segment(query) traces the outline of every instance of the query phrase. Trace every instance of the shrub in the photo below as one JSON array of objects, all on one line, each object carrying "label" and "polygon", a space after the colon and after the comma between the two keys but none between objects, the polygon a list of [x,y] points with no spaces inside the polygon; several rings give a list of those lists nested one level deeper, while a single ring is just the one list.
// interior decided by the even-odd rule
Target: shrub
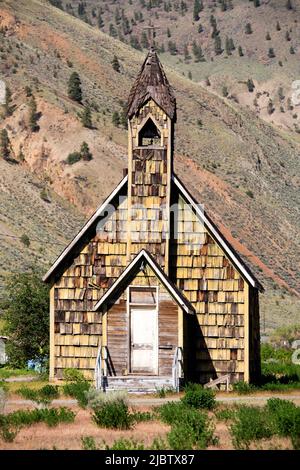
[{"label": "shrub", "polygon": [[256,408],[254,407],[242,406],[237,410],[235,422],[231,425],[230,430],[233,440],[234,447],[238,449],[247,449],[251,441],[271,437],[273,433],[272,425],[268,415],[264,409]]},{"label": "shrub", "polygon": [[281,436],[300,436],[300,407],[298,407],[292,402],[288,400],[284,400],[277,398],[268,399],[266,408],[270,415],[274,426],[275,432]]},{"label": "shrub", "polygon": [[0,432],[2,439],[8,442],[12,442],[16,436],[21,427],[28,426],[40,422],[44,422],[50,427],[55,426],[61,422],[74,422],[75,415],[72,410],[63,407],[61,408],[55,408],[47,409],[49,408],[29,410],[19,410],[7,415],[0,415]]},{"label": "shrub", "polygon": [[18,392],[23,398],[34,401],[38,403],[49,404],[54,399],[58,398],[59,396],[59,390],[58,386],[48,385],[46,385],[40,389],[36,390],[34,390],[24,386],[18,390]]},{"label": "shrub", "polygon": [[133,416],[129,414],[128,405],[121,399],[116,399],[118,400],[103,402],[100,406],[100,404],[93,408],[93,419],[96,424],[100,427],[110,428],[115,429],[128,429],[132,426],[133,422]]},{"label": "shrub", "polygon": [[63,376],[67,383],[63,386],[63,390],[64,394],[72,397],[76,399],[79,405],[83,408],[87,406],[88,402],[87,394],[91,388],[89,381],[85,379],[84,375],[79,371],[75,369],[65,369]]},{"label": "shrub", "polygon": [[95,439],[94,438],[90,436],[85,436],[87,437],[81,437],[81,441],[83,450],[97,450],[97,445],[96,447]]},{"label": "shrub", "polygon": [[88,406],[94,409],[95,408],[103,406],[107,403],[113,402],[116,401],[122,401],[128,405],[128,396],[127,392],[122,390],[113,392],[105,393],[100,390],[92,389],[91,389],[86,393],[86,397],[88,402]]},{"label": "shrub", "polygon": [[76,163],[81,160],[81,153],[76,151],[69,154],[66,160],[67,164],[72,165]]},{"label": "shrub", "polygon": [[205,389],[199,386],[193,390],[189,389],[186,391],[184,396],[181,400],[183,404],[196,408],[210,409],[214,408],[215,404],[215,393],[210,389]]},{"label": "shrub", "polygon": [[144,444],[133,439],[126,439],[120,438],[120,439],[114,441],[114,442],[111,446],[105,445],[105,450],[116,450],[120,451],[125,450],[144,450]]},{"label": "shrub", "polygon": [[216,442],[213,434],[214,430],[211,421],[209,421],[207,414],[192,407],[187,406],[182,403],[176,403],[168,402],[160,407],[156,410],[163,422],[172,425],[171,430],[167,437],[170,447],[175,450],[190,449],[201,449],[205,448],[210,444]]},{"label": "shrub", "polygon": [[137,411],[139,412],[134,412],[132,415],[134,422],[138,423],[141,422],[145,421],[149,421],[153,419],[153,414],[149,412],[143,412]]},{"label": "shrub", "polygon": [[248,383],[243,381],[240,381],[233,384],[233,390],[238,392],[238,394],[248,394],[252,393],[256,390],[254,385]]},{"label": "shrub", "polygon": [[231,407],[232,408],[226,408],[218,410],[215,413],[215,415],[218,421],[229,421],[234,419],[236,415],[236,409]]}]

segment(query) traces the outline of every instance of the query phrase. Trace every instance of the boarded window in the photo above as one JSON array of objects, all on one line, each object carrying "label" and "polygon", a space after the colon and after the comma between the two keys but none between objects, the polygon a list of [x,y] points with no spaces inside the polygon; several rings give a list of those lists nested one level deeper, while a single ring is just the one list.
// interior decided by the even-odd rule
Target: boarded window
[{"label": "boarded window", "polygon": [[129,300],[131,304],[143,304],[156,305],[157,301],[157,293],[156,288],[146,288],[130,287],[129,290]]}]

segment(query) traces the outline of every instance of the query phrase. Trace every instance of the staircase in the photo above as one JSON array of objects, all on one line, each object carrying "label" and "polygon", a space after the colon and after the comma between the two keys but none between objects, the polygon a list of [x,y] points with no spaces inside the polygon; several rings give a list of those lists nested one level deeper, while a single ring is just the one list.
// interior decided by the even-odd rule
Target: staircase
[{"label": "staircase", "polygon": [[115,376],[103,377],[103,381],[105,385],[106,392],[120,390],[125,390],[131,393],[152,393],[158,390],[163,388],[167,389],[174,388],[173,381],[172,377],[168,376],[142,376],[130,375],[126,376]]}]

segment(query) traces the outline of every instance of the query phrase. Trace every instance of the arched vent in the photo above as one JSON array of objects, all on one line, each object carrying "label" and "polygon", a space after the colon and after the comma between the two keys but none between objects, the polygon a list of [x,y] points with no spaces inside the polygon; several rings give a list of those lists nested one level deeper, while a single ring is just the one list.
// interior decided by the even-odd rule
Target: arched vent
[{"label": "arched vent", "polygon": [[159,130],[151,118],[149,118],[139,133],[138,145],[141,146],[160,146],[161,144],[161,135]]}]

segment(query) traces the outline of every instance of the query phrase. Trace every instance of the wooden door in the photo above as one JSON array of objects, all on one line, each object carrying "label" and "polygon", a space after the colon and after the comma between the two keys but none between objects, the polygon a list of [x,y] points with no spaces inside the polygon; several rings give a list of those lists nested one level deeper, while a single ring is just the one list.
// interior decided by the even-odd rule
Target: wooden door
[{"label": "wooden door", "polygon": [[131,372],[141,374],[157,374],[158,364],[158,343],[157,312],[156,308],[150,307],[140,307],[131,307],[130,311],[131,327],[131,339],[130,343],[131,357]]}]

